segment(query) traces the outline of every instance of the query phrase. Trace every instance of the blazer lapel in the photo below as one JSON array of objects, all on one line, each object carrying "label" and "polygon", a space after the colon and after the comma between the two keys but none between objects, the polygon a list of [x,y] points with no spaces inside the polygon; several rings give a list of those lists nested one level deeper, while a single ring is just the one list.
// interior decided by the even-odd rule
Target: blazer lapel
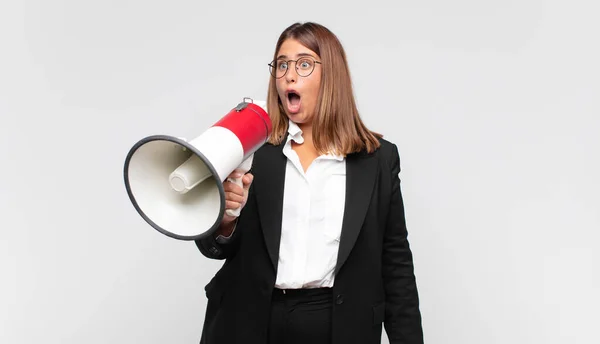
[{"label": "blazer lapel", "polygon": [[362,152],[348,155],[346,161],[346,188],[345,205],[339,249],[335,273],[337,273],[348,257],[356,241],[363,223],[370,203],[372,191],[376,180],[377,164],[377,160],[373,158],[373,154],[367,154]]},{"label": "blazer lapel", "polygon": [[257,200],[259,216],[262,226],[265,243],[274,268],[277,271],[281,233],[281,229],[283,206],[284,187],[286,166],[286,158],[282,151],[285,140],[279,146],[267,145],[263,146],[263,154],[256,154],[254,159],[258,160],[252,164],[258,168],[255,172],[254,188]]}]

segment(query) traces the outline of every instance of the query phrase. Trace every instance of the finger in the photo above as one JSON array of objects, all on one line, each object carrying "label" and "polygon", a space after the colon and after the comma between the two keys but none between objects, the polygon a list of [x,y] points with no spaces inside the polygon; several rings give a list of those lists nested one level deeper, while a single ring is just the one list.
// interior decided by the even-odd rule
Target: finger
[{"label": "finger", "polygon": [[240,204],[243,200],[245,195],[232,192],[227,192],[226,191],[225,196],[226,201],[240,202]]},{"label": "finger", "polygon": [[238,209],[241,205],[241,203],[239,202],[231,201],[227,200],[225,203],[225,208],[228,209],[234,209],[232,210]]},{"label": "finger", "polygon": [[227,180],[223,184],[223,188],[225,192],[229,192],[241,195],[242,194],[243,194],[244,189],[235,183]]},{"label": "finger", "polygon": [[244,189],[247,189],[253,181],[254,177],[252,174],[248,173],[242,178],[243,186],[244,184]]},{"label": "finger", "polygon": [[239,178],[243,176],[242,172],[240,172],[236,170],[237,171],[233,171],[228,177],[229,178]]}]

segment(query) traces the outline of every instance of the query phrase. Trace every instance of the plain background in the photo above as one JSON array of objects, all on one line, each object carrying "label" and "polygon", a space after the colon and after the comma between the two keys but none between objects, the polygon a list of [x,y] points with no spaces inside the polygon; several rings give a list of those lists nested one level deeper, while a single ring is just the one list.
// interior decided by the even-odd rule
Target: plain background
[{"label": "plain background", "polygon": [[222,263],[204,258],[192,243],[171,239],[150,228],[136,213],[125,192],[122,173],[124,159],[132,144],[153,133],[193,138],[224,115],[244,97],[265,98],[268,68],[278,34],[295,21],[316,21],[334,30],[347,50],[359,108],[367,125],[398,145],[402,161],[402,185],[420,295],[426,342],[434,344],[558,343],[600,343],[597,327],[600,320],[600,137],[600,22],[598,1],[481,0],[368,2],[289,1],[279,2],[97,0],[3,1],[0,5],[0,236],[0,343],[198,343],[206,304],[203,288]]}]

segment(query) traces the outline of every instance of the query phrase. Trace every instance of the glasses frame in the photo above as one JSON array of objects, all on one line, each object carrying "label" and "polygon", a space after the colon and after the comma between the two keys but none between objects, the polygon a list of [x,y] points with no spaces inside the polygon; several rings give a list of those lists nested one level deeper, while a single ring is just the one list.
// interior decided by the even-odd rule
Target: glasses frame
[{"label": "glasses frame", "polygon": [[[308,56],[302,56],[295,60],[290,60],[276,59],[272,61],[268,64],[269,68],[269,71],[272,77],[276,79],[280,79],[284,77],[287,73],[289,70],[289,65],[286,69],[284,73],[279,77],[277,77],[273,74],[272,70],[276,70],[276,61],[280,60],[290,64],[290,62],[294,62],[295,69],[297,74],[301,77],[308,77],[314,72],[316,64],[322,64],[321,62],[316,60],[315,58]],[[306,59],[311,60],[314,62],[311,72],[306,75],[301,75],[298,71],[297,62],[302,59]]]}]

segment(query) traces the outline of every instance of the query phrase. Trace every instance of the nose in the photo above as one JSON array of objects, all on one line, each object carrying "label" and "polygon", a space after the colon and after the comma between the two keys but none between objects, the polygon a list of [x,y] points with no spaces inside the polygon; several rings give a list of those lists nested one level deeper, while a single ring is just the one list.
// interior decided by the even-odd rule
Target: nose
[{"label": "nose", "polygon": [[294,64],[292,68],[293,61],[288,65],[288,69],[287,72],[285,76],[287,82],[294,82],[297,80],[298,76],[295,64]]}]

